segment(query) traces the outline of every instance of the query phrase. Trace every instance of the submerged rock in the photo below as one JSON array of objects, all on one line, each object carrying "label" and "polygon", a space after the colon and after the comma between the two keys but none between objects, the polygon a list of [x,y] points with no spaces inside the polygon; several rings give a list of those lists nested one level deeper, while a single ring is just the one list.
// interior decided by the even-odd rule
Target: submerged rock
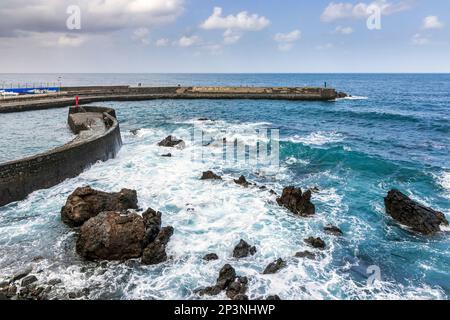
[{"label": "submerged rock", "polygon": [[238,178],[240,179],[235,179],[234,181],[235,183],[244,187],[247,187],[253,184],[249,183],[243,175],[242,175]]},{"label": "submerged rock", "polygon": [[254,255],[256,252],[257,251],[255,246],[252,246],[250,245],[245,241],[241,239],[239,243],[236,246],[233,251],[233,257],[236,258],[242,258],[246,257],[250,255]]},{"label": "submerged rock", "polygon": [[155,240],[146,247],[143,252],[142,259],[142,263],[148,265],[153,265],[161,263],[167,260],[166,247],[174,231],[174,228],[170,226],[161,229]]},{"label": "submerged rock", "polygon": [[145,227],[143,218],[135,213],[123,214],[116,212],[103,212],[87,221],[81,228],[80,235],[76,244],[77,253],[87,259],[94,260],[125,260],[139,257],[142,255],[143,243],[145,235]]},{"label": "submerged rock", "polygon": [[336,236],[342,236],[343,234],[342,230],[337,227],[332,225],[329,225],[325,227],[324,228],[325,233],[327,233]]},{"label": "submerged rock", "polygon": [[295,255],[295,257],[300,258],[306,258],[311,260],[315,260],[316,258],[316,254],[309,251],[303,251],[301,252],[297,252]]},{"label": "submerged rock", "polygon": [[222,178],[218,175],[211,171],[205,171],[207,172],[203,172],[201,179],[202,180],[222,180]]},{"label": "submerged rock", "polygon": [[130,133],[134,135],[137,135],[138,133],[141,129],[133,129],[129,131],[131,132]]},{"label": "submerged rock", "polygon": [[21,280],[20,285],[23,287],[25,287],[37,281],[38,281],[37,277],[33,275],[28,275]]},{"label": "submerged rock", "polygon": [[267,296],[266,300],[281,300],[281,298],[277,295],[269,295],[271,296]]},{"label": "submerged rock", "polygon": [[70,226],[75,227],[81,226],[86,221],[102,212],[109,211],[124,211],[128,209],[137,209],[137,194],[135,190],[123,189],[117,193],[109,193],[95,190],[88,186],[86,187],[77,188],[68,198],[65,205],[61,210],[61,217],[63,222]]},{"label": "submerged rock", "polygon": [[267,266],[263,272],[263,274],[274,274],[276,273],[287,266],[287,263],[282,259],[280,258],[275,261],[271,263]]},{"label": "submerged rock", "polygon": [[185,147],[185,144],[183,140],[182,139],[178,139],[175,137],[170,135],[164,139],[160,142],[159,141],[158,146],[167,147],[181,147],[181,148]]},{"label": "submerged rock", "polygon": [[281,206],[283,206],[290,210],[293,213],[300,216],[310,216],[315,214],[315,206],[310,202],[311,196],[311,191],[309,190],[303,193],[301,189],[292,186],[284,188],[284,189],[281,197],[277,198],[277,203]]},{"label": "submerged rock", "polygon": [[248,296],[247,299],[245,295],[247,288],[248,281],[247,277],[236,277],[234,281],[230,283],[226,289],[226,296],[232,300],[248,300]]},{"label": "submerged rock", "polygon": [[325,242],[319,237],[315,238],[316,237],[310,237],[304,240],[307,244],[308,244],[315,248],[322,249],[324,249],[326,246]]},{"label": "submerged rock", "polygon": [[401,224],[411,228],[413,231],[428,235],[441,231],[440,227],[449,225],[448,221],[443,213],[436,211],[417,202],[411,199],[404,194],[397,190],[392,189],[384,199],[386,211],[392,218]]},{"label": "submerged rock", "polygon": [[203,258],[203,260],[208,261],[218,260],[219,259],[218,255],[214,253],[212,253],[205,255]]},{"label": "submerged rock", "polygon": [[172,154],[170,153],[165,154],[161,155],[161,157],[172,157]]}]

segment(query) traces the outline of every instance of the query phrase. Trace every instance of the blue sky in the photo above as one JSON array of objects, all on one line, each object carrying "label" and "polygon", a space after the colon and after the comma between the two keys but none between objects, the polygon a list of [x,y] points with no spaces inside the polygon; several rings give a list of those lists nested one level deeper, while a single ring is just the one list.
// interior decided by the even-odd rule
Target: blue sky
[{"label": "blue sky", "polygon": [[[3,0],[0,14],[0,72],[450,72],[450,2],[446,0],[378,0],[371,1],[285,0],[106,0]],[[81,29],[69,30],[66,25],[69,15],[66,8],[76,4],[80,9]],[[381,15],[381,30],[368,30],[366,21],[375,11],[377,7]]]}]

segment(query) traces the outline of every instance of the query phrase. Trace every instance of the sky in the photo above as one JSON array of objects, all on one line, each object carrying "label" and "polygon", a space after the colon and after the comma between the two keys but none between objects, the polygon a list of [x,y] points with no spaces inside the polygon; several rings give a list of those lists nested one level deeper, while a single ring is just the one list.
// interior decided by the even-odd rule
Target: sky
[{"label": "sky", "polygon": [[450,0],[371,0],[367,1],[289,0],[0,0],[0,73],[61,73],[65,72],[84,73],[260,73],[423,72],[450,72]]}]

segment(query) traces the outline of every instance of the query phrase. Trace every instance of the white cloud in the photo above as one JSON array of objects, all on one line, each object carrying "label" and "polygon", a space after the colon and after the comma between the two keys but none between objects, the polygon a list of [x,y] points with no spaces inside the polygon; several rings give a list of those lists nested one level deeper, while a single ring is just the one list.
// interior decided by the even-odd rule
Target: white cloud
[{"label": "white cloud", "polygon": [[281,51],[288,51],[293,48],[294,43],[301,39],[302,34],[300,30],[293,30],[292,32],[286,33],[278,33],[274,36],[274,40],[278,43],[278,49]]},{"label": "white cloud", "polygon": [[150,30],[147,28],[139,28],[133,31],[133,40],[140,42],[145,45],[147,45],[150,43],[149,36]]},{"label": "white cloud", "polygon": [[349,27],[337,26],[334,31],[335,34],[348,35],[352,34],[354,32],[353,28]]},{"label": "white cloud", "polygon": [[245,10],[235,15],[222,16],[222,8],[218,7],[215,7],[212,15],[203,22],[201,26],[202,28],[207,30],[216,29],[229,29],[233,30],[254,31],[258,31],[263,29],[270,25],[270,21],[265,17],[257,14],[253,14],[249,15]]},{"label": "white cloud", "polygon": [[333,22],[338,20],[353,19],[364,19],[368,17],[372,14],[377,10],[380,10],[381,14],[385,15],[389,15],[410,9],[411,7],[410,1],[403,1],[395,4],[387,1],[388,0],[377,0],[370,3],[366,3],[362,2],[356,4],[348,3],[339,3],[331,2],[325,9],[321,16],[321,20],[324,22]]},{"label": "white cloud", "polygon": [[156,46],[159,47],[165,47],[169,45],[170,41],[169,39],[165,38],[160,38],[162,39],[158,39],[155,43]]},{"label": "white cloud", "polygon": [[199,37],[194,35],[195,36],[189,36],[191,37],[185,36],[181,37],[180,39],[174,42],[174,46],[175,45],[182,47],[190,47],[199,43],[201,40]]},{"label": "white cloud", "polygon": [[423,35],[419,33],[416,33],[412,38],[412,44],[421,46],[422,45],[426,45],[430,43],[430,41],[429,37]]},{"label": "white cloud", "polygon": [[259,31],[270,25],[270,21],[266,17],[255,14],[249,14],[245,10],[235,15],[222,16],[222,8],[218,7],[215,7],[211,16],[206,19],[200,26],[202,28],[206,30],[221,29],[225,30],[223,36],[225,44],[233,44],[239,41],[243,35],[244,32],[255,31]]},{"label": "white cloud", "polygon": [[436,16],[426,16],[428,17],[424,18],[422,28],[425,29],[441,29],[444,27],[444,23],[440,21],[438,17]]},{"label": "white cloud", "polygon": [[68,47],[78,47],[82,45],[87,39],[85,37],[77,35],[62,35],[58,38],[58,42],[57,42],[59,46]]}]

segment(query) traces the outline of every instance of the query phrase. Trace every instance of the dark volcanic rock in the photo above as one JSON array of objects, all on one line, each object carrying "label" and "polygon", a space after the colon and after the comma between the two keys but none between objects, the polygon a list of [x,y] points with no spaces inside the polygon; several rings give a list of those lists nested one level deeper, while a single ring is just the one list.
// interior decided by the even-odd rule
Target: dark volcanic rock
[{"label": "dark volcanic rock", "polygon": [[236,277],[236,273],[234,269],[231,265],[227,264],[223,266],[219,273],[219,277],[217,278],[216,283],[214,286],[207,287],[203,289],[198,290],[197,293],[200,295],[217,295],[222,291],[226,289],[235,281]]},{"label": "dark volcanic rock", "polygon": [[386,211],[391,217],[401,224],[410,227],[413,231],[428,235],[441,231],[440,226],[448,226],[449,223],[442,212],[439,212],[420,204],[414,201],[396,189],[389,191],[388,195],[384,199]]},{"label": "dark volcanic rock", "polygon": [[77,188],[68,198],[65,205],[61,211],[61,215],[62,221],[70,226],[81,226],[86,221],[104,211],[124,211],[128,209],[137,209],[137,194],[135,190],[123,189],[117,193],[108,193],[92,189],[89,185],[88,187]]},{"label": "dark volcanic rock", "polygon": [[161,157],[172,157],[172,154],[170,153],[166,154],[161,155]]},{"label": "dark volcanic rock", "polygon": [[165,138],[165,139],[158,143],[158,146],[167,147],[184,147],[185,145],[184,141],[180,139],[177,139],[177,138],[170,135],[169,136]]},{"label": "dark volcanic rock", "polygon": [[290,210],[294,214],[302,216],[310,216],[315,214],[315,206],[310,202],[311,196],[311,191],[309,190],[303,193],[300,188],[291,187],[284,188],[283,192],[281,197],[277,198],[277,203],[281,206],[283,206]]},{"label": "dark volcanic rock", "polygon": [[329,225],[325,227],[324,228],[325,233],[326,233],[337,236],[342,236],[343,234],[342,230],[337,227],[332,225]]},{"label": "dark volcanic rock", "polygon": [[233,251],[233,257],[236,258],[242,258],[246,257],[250,255],[254,255],[256,252],[257,251],[255,246],[251,246],[245,241],[241,239],[239,243],[236,246]]},{"label": "dark volcanic rock", "polygon": [[161,230],[161,223],[162,213],[149,208],[149,209],[142,214],[142,216],[145,228],[145,236],[143,240],[143,247],[145,247],[149,244],[153,242],[156,238]]},{"label": "dark volcanic rock", "polygon": [[287,263],[283,260],[280,258],[275,261],[269,264],[265,269],[263,273],[264,274],[272,274],[276,273],[287,266]]},{"label": "dark volcanic rock", "polygon": [[247,277],[237,277],[234,281],[229,284],[226,290],[226,296],[232,300],[242,300],[243,296],[245,296],[247,289],[248,280]]},{"label": "dark volcanic rock", "polygon": [[202,180],[222,180],[222,178],[218,175],[211,171],[205,171],[207,172],[203,172],[201,179]]},{"label": "dark volcanic rock", "polygon": [[142,245],[145,235],[145,227],[143,218],[136,214],[123,214],[116,212],[104,212],[90,219],[83,225],[76,245],[76,249],[79,254],[87,259],[96,260],[123,260],[140,257],[142,253]]},{"label": "dark volcanic rock", "polygon": [[134,129],[130,130],[130,133],[134,134],[132,135],[137,135],[138,133],[141,129]]},{"label": "dark volcanic rock", "polygon": [[253,184],[249,183],[243,175],[241,175],[237,180],[235,179],[234,181],[235,183],[244,187],[247,187]]},{"label": "dark volcanic rock", "polygon": [[25,277],[32,272],[32,267],[28,267],[26,268],[18,271],[12,276],[11,281],[12,282],[14,282],[21,279]]},{"label": "dark volcanic rock", "polygon": [[318,238],[310,237],[304,240],[307,244],[308,244],[315,248],[324,249],[326,245],[324,241],[319,237]]},{"label": "dark volcanic rock", "polygon": [[203,260],[208,261],[218,260],[219,259],[218,255],[214,253],[212,253],[205,255],[203,258]]},{"label": "dark volcanic rock", "polygon": [[143,252],[142,259],[142,263],[148,265],[152,265],[161,263],[167,260],[166,247],[174,231],[173,227],[169,226],[161,229],[161,230],[155,240],[146,247]]},{"label": "dark volcanic rock", "polygon": [[279,296],[277,295],[271,295],[267,297],[266,300],[281,300]]},{"label": "dark volcanic rock", "polygon": [[39,280],[35,277],[37,276],[31,275],[29,275],[25,277],[21,280],[20,285],[23,287],[25,287]]},{"label": "dark volcanic rock", "polygon": [[295,255],[295,257],[300,258],[306,258],[311,260],[315,260],[316,258],[316,257],[315,253],[313,253],[309,251],[304,251],[302,252],[297,252]]}]

